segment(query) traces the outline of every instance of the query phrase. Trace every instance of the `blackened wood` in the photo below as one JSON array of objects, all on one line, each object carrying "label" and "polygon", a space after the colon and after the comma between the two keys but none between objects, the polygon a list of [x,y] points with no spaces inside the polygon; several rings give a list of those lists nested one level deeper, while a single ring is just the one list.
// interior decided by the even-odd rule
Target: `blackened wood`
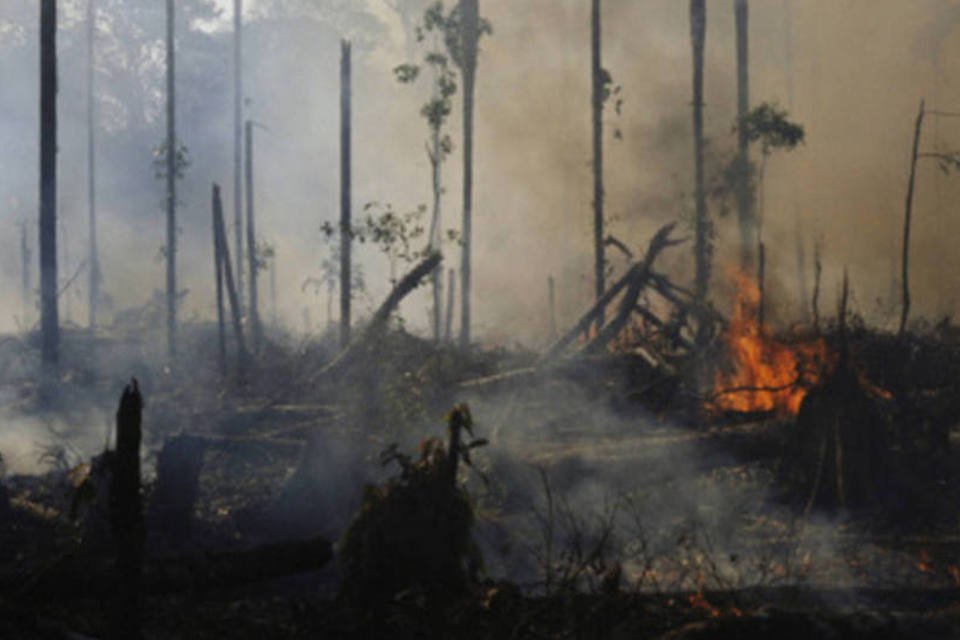
[{"label": "blackened wood", "polygon": [[227,243],[221,196],[219,185],[214,185],[213,201],[216,230],[219,237],[221,252],[221,267],[225,280],[237,347],[238,367],[241,372],[246,368],[248,357],[241,316],[241,311],[237,291],[234,280],[230,258],[229,247]]},{"label": "blackened wood", "polygon": [[57,22],[57,0],[40,0],[40,116],[39,251],[41,278],[41,312],[42,362],[49,367],[57,365],[59,357],[59,325],[57,295],[57,109],[57,57],[56,44]]}]

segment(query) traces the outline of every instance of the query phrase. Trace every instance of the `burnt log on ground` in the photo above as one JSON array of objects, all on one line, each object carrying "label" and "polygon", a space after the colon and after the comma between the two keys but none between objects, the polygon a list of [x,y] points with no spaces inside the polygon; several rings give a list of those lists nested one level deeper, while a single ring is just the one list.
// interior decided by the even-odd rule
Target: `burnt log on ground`
[{"label": "burnt log on ground", "polygon": [[[326,566],[333,557],[332,544],[324,537],[313,537],[308,539],[268,544],[246,549],[207,551],[177,556],[147,558],[143,563],[142,592],[145,596],[230,589],[247,584],[318,571]],[[116,589],[113,567],[108,559],[98,556],[84,556],[66,553],[37,574],[27,575],[17,572],[0,577],[0,593],[12,601],[35,602],[43,598],[79,599],[107,595]]]}]

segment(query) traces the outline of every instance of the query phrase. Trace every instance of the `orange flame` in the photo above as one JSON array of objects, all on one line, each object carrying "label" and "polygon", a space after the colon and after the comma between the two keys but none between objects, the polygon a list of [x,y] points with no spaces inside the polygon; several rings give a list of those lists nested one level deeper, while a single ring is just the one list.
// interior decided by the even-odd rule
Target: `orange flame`
[{"label": "orange flame", "polygon": [[714,380],[715,393],[711,402],[712,408],[717,411],[756,412],[770,412],[783,416],[796,415],[809,388],[819,377],[819,368],[826,364],[827,354],[826,346],[822,338],[788,345],[772,336],[767,326],[760,323],[758,317],[760,294],[756,282],[740,273],[737,277],[737,300],[733,315],[725,336],[725,340],[730,360],[731,368],[718,370]]}]

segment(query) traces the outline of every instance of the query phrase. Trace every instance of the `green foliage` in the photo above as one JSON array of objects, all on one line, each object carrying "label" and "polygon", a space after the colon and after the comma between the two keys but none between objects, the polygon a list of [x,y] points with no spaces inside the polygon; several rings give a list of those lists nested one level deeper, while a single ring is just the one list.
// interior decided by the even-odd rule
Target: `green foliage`
[{"label": "green foliage", "polygon": [[750,110],[743,120],[739,125],[745,131],[750,144],[760,143],[762,153],[766,156],[773,150],[791,150],[804,142],[805,132],[803,126],[790,121],[787,112],[776,104],[764,102]]},{"label": "green foliage", "polygon": [[[166,179],[167,175],[167,150],[168,146],[166,140],[154,148],[152,165],[153,165],[155,178],[160,179]],[[183,178],[186,170],[191,164],[188,147],[184,143],[177,141],[174,159],[175,178],[179,180]]]}]

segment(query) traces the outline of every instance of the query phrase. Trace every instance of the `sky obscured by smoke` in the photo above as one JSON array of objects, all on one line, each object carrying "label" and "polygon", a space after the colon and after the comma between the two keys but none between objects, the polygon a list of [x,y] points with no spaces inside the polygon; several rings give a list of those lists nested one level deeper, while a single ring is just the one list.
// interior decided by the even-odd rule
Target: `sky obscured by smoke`
[{"label": "sky obscured by smoke", "polygon": [[[783,322],[796,319],[796,235],[799,228],[811,272],[814,238],[823,237],[824,273],[822,308],[830,311],[842,268],[849,266],[855,310],[883,323],[898,264],[912,125],[921,96],[932,109],[960,111],[956,71],[958,3],[946,0],[753,0],[751,7],[751,101],[779,101],[807,130],[805,146],[768,159],[763,196],[770,288]],[[484,0],[480,5],[495,31],[483,40],[476,97],[475,332],[489,344],[541,344],[548,338],[547,276],[555,276],[560,327],[572,322],[591,298],[592,232],[590,150],[589,3],[578,0]],[[396,83],[391,69],[407,59],[401,20],[380,0],[354,2],[260,1],[248,5],[244,68],[247,115],[267,128],[257,130],[256,189],[259,234],[278,249],[278,309],[285,324],[300,331],[306,307],[314,329],[324,327],[326,296],[301,287],[307,278],[318,276],[326,251],[319,225],[338,216],[338,39],[345,30],[354,38],[354,210],[359,218],[367,201],[389,202],[400,212],[430,201],[427,126],[418,113],[425,92]],[[677,0],[607,0],[604,4],[604,65],[623,88],[623,112],[606,111],[605,176],[609,231],[638,251],[661,223],[689,215],[692,172],[688,3]],[[97,77],[100,138],[98,177],[104,286],[116,309],[142,305],[163,283],[163,184],[153,176],[151,149],[163,139],[162,11],[115,0],[104,3]],[[227,215],[232,214],[232,152],[230,3],[219,1],[223,14],[202,16],[182,28],[178,43],[180,136],[194,161],[181,185],[181,278],[189,292],[182,317],[213,317],[209,203],[211,182],[223,185]],[[0,327],[11,330],[20,311],[19,219],[35,225],[37,192],[37,13],[31,2],[11,0],[0,5],[0,200],[5,214],[0,229]],[[83,2],[62,0],[60,44],[60,210],[69,257],[63,277],[71,276],[86,252],[85,121]],[[916,315],[953,314],[959,299],[960,254],[952,250],[960,226],[953,212],[960,176],[942,174],[930,160],[920,162],[915,206],[912,280]],[[708,1],[705,126],[714,152],[721,154],[733,145],[734,54],[732,1]],[[457,95],[449,128],[456,147],[444,167],[444,228],[460,228],[460,101]],[[387,288],[388,265],[373,246],[357,249],[369,292],[358,300],[361,312],[376,304]],[[928,118],[921,150],[960,149],[960,118]],[[734,254],[733,216],[717,219],[716,291]],[[407,301],[402,311],[413,329],[426,328],[429,298],[425,291]],[[681,280],[689,278],[691,245],[683,245],[665,256],[664,267]],[[85,318],[82,277],[71,302],[73,321]],[[446,267],[459,267],[458,249],[448,245]],[[133,7],[140,21],[112,20]],[[269,305],[269,277],[264,274],[260,297]],[[623,258],[611,253],[613,269],[623,271]]]}]

